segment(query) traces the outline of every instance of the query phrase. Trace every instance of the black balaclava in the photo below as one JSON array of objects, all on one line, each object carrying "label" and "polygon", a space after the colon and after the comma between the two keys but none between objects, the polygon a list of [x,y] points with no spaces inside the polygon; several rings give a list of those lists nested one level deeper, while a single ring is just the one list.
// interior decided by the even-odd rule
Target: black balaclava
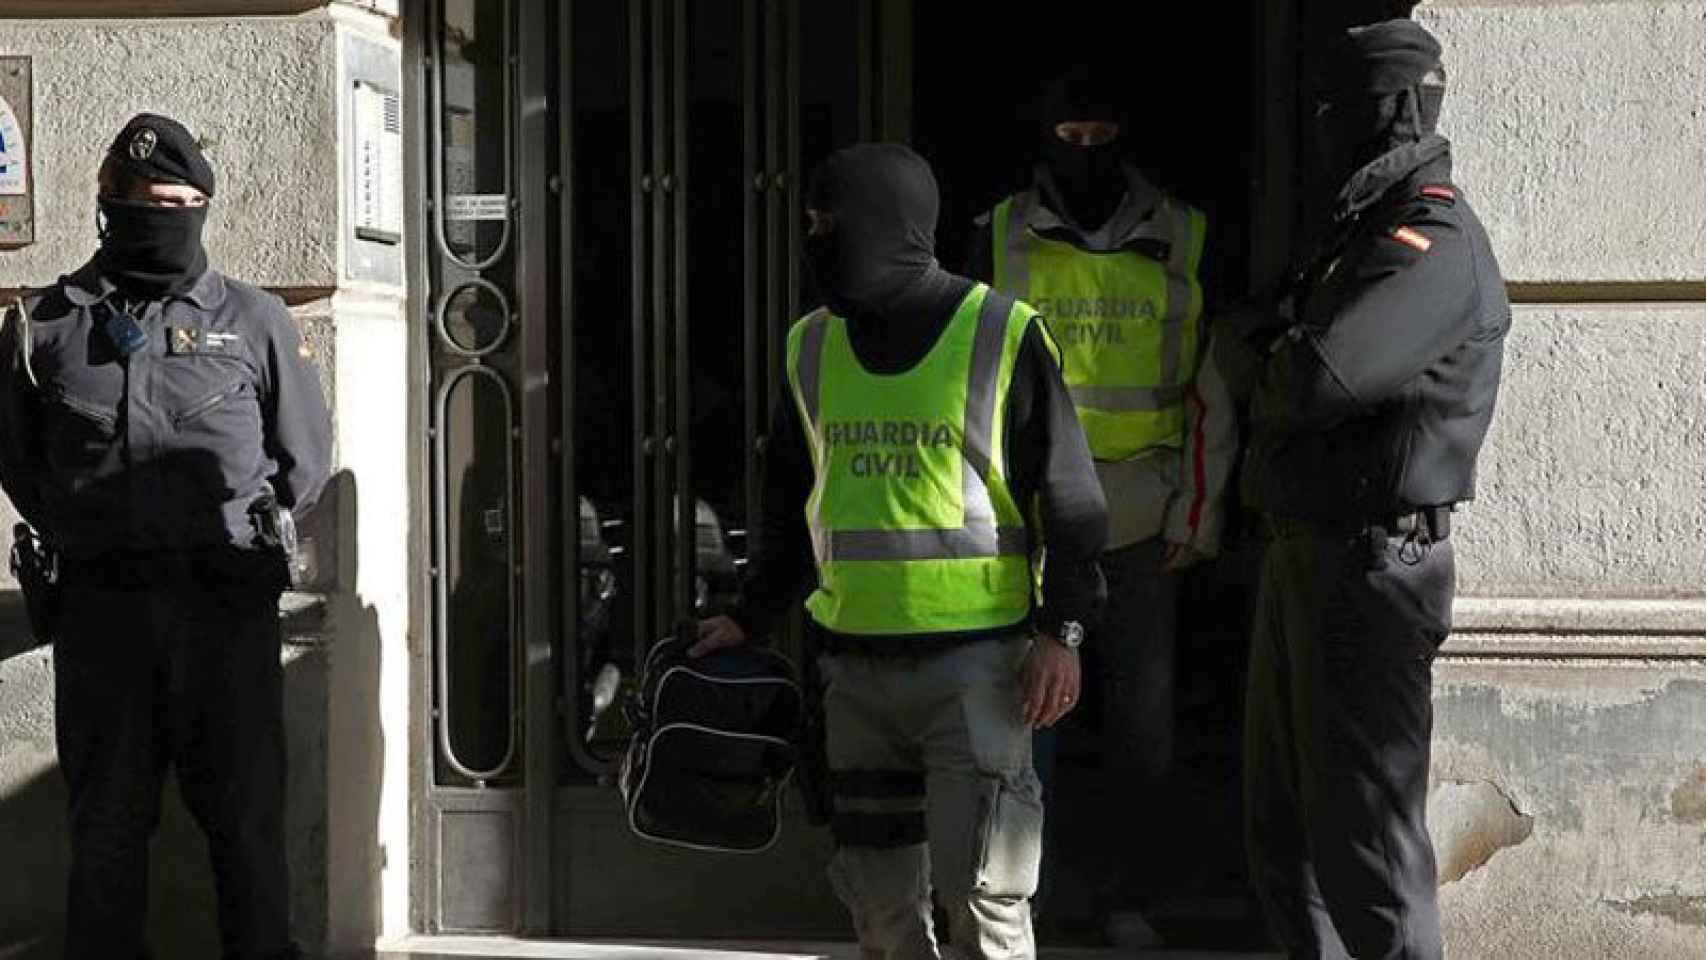
[{"label": "black balaclava", "polygon": [[879,143],[853,145],[830,156],[814,173],[808,191],[807,207],[833,215],[834,227],[828,234],[805,237],[804,250],[810,271],[827,304],[839,315],[852,318],[892,313],[910,288],[933,272],[940,272],[934,253],[940,199],[936,180],[926,161],[905,145]]},{"label": "black balaclava", "polygon": [[1042,111],[1041,160],[1050,173],[1068,215],[1080,227],[1094,232],[1114,214],[1126,192],[1127,184],[1123,169],[1120,138],[1097,146],[1078,146],[1059,139],[1054,128],[1060,123],[1097,121],[1121,123],[1121,114],[1106,94],[1110,86],[1088,68],[1080,68],[1058,79],[1047,92]]},{"label": "black balaclava", "polygon": [[835,228],[825,235],[805,237],[805,253],[813,279],[831,310],[849,321],[849,336],[854,353],[868,369],[885,374],[906,372],[929,352],[973,283],[940,268],[933,253],[940,201],[935,179],[925,159],[899,144],[861,144],[839,151],[818,167],[811,180],[807,206],[834,215]]},{"label": "black balaclava", "polygon": [[201,237],[208,213],[208,207],[166,207],[105,197],[98,200],[101,217],[99,267],[123,292],[140,298],[151,299],[188,290],[206,270],[208,261]]},{"label": "black balaclava", "polygon": [[[209,207],[167,207],[111,196],[98,198],[100,249],[96,259],[100,269],[126,294],[141,298],[153,298],[185,291],[207,270],[207,256],[201,240]],[[151,182],[191,185],[212,198],[216,184],[214,172],[191,133],[175,120],[152,114],[140,114],[127,123],[108,149],[107,161],[130,175]]]},{"label": "black balaclava", "polygon": [[1409,19],[1396,19],[1350,29],[1328,49],[1317,99],[1316,117],[1311,134],[1312,160],[1309,190],[1322,206],[1330,205],[1353,175],[1386,153],[1434,134],[1444,93],[1440,43],[1421,25]]}]

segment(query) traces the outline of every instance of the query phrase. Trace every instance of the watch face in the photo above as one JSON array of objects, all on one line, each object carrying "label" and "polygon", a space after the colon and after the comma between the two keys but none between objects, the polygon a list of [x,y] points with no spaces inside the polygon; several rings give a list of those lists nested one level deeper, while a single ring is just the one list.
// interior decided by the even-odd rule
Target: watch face
[{"label": "watch face", "polygon": [[1070,621],[1063,624],[1061,632],[1061,639],[1068,647],[1076,649],[1081,645],[1084,639],[1084,631],[1082,625],[1076,622]]}]

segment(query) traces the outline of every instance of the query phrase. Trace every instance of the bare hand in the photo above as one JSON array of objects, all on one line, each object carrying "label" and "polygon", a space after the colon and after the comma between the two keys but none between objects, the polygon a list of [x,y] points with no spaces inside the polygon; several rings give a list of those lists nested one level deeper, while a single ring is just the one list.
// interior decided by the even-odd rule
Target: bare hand
[{"label": "bare hand", "polygon": [[1207,559],[1206,555],[1198,551],[1189,544],[1169,542],[1166,546],[1160,572],[1167,573],[1178,572]]},{"label": "bare hand", "polygon": [[727,616],[717,616],[697,622],[697,635],[698,641],[688,652],[689,657],[697,658],[721,649],[743,645],[748,641],[747,634],[738,622]]},{"label": "bare hand", "polygon": [[1039,636],[1034,642],[1024,664],[1022,679],[1024,695],[1023,712],[1025,723],[1030,727],[1040,729],[1052,726],[1073,709],[1079,697],[1081,678],[1081,671],[1078,653],[1053,638]]}]

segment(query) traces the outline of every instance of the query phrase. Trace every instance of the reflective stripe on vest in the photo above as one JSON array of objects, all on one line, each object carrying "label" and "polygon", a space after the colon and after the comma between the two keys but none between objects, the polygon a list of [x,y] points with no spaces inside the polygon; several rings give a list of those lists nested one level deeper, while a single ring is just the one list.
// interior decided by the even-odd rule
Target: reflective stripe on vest
[{"label": "reflective stripe on vest", "polygon": [[[1045,252],[1050,256],[1083,256],[1087,265],[1109,256],[1143,257],[1136,253],[1078,251],[1067,243],[1040,238],[1030,227],[1038,202],[1035,191],[1026,191],[1000,203],[992,218],[997,287],[1036,305],[1058,333],[1068,330],[1062,307],[1081,304],[1092,312],[1132,308],[1164,298],[1165,306],[1156,335],[1134,344],[1121,339],[1131,328],[1114,321],[1096,324],[1092,334],[1110,336],[1110,343],[1067,351],[1076,362],[1069,361],[1064,374],[1096,458],[1106,460],[1129,459],[1157,446],[1182,446],[1184,390],[1195,370],[1202,294],[1196,276],[1206,227],[1201,213],[1169,198],[1125,243],[1148,238],[1166,243],[1169,253],[1152,292],[1131,302],[1104,288],[1082,290],[1062,304],[1053,303],[1033,282],[1033,257]],[[1154,373],[1139,377],[1117,368],[1132,357],[1121,353],[1120,347],[1153,353]]]},{"label": "reflective stripe on vest", "polygon": [[[864,372],[846,341],[845,321],[821,310],[800,321],[790,339],[790,384],[808,436],[817,480],[806,509],[821,585],[806,605],[820,624],[840,632],[897,634],[993,628],[1021,621],[1030,609],[1029,537],[1007,487],[998,440],[1001,398],[1011,380],[1019,343],[1035,312],[980,285],[970,293],[927,356],[907,373],[884,376]],[[958,464],[958,504],[940,499],[920,504],[918,490],[947,479],[939,474],[946,464]],[[886,458],[890,468],[903,462],[915,473],[857,475],[847,467],[861,456]],[[893,521],[881,527],[864,527],[846,513],[885,514]],[[830,379],[852,392],[831,399],[823,394]],[[955,514],[955,525],[930,525],[930,515]],[[866,491],[829,485],[868,483],[870,500],[860,500]],[[837,455],[836,443],[867,450]],[[907,584],[927,584],[929,595],[908,591]],[[826,355],[840,366],[828,377]],[[963,368],[954,364],[959,356],[969,357]],[[956,371],[944,376],[943,363]]]}]

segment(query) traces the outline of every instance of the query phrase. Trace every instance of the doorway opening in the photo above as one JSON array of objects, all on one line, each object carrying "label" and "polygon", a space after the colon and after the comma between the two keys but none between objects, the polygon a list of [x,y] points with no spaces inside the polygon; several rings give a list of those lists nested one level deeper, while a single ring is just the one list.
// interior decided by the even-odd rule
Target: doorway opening
[{"label": "doorway opening", "polygon": [[[817,301],[800,267],[803,181],[832,150],[865,139],[907,139],[932,163],[943,191],[939,257],[959,268],[975,215],[1027,184],[1038,138],[1029,109],[1052,77],[1084,59],[1115,66],[1134,124],[1135,157],[1157,183],[1207,211],[1231,297],[1274,274],[1290,230],[1267,130],[1277,14],[1258,1],[1160,13],[1136,4],[1054,3],[1037,20],[971,19],[952,5],[883,0],[813,3],[785,0],[432,0],[413,35],[428,198],[419,267],[428,326],[421,334],[434,394],[425,454],[432,545],[431,664],[419,693],[425,759],[420,896],[429,932],[718,938],[846,937],[846,918],[822,874],[830,839],[793,814],[778,848],[758,858],[721,858],[645,844],[630,835],[612,779],[627,731],[620,706],[649,645],[689,619],[727,606],[764,510],[761,475],[786,330]],[[1254,571],[1247,552],[1232,551],[1190,577],[1182,630],[1181,769],[1189,769],[1164,866],[1177,868],[1174,928],[1181,942],[1207,943],[1244,922],[1236,804],[1237,701]]]},{"label": "doorway opening", "polygon": [[[1204,211],[1209,224],[1204,276],[1211,325],[1214,306],[1240,298],[1270,277],[1288,239],[1289,219],[1268,209],[1269,159],[1263,134],[1275,106],[1267,73],[1277,53],[1275,12],[1256,0],[1232,4],[1112,4],[1061,0],[1011,16],[973,17],[945,5],[917,5],[914,30],[913,144],[934,166],[943,196],[938,252],[945,265],[971,273],[974,218],[1031,184],[1044,133],[1042,97],[1056,78],[1086,65],[1115,83],[1105,94],[1122,115],[1121,153],[1159,187]],[[1041,912],[1078,913],[1091,900],[1119,904],[1133,895],[1110,890],[1112,869],[1092,866],[1110,840],[1136,835],[1145,853],[1125,883],[1142,891],[1144,917],[1170,944],[1233,947],[1258,946],[1264,938],[1241,844],[1240,763],[1244,675],[1256,574],[1256,552],[1231,529],[1222,556],[1185,574],[1176,647],[1175,758],[1163,797],[1138,796],[1145,788],[1113,782],[1102,771],[1097,747],[1105,741],[1089,702],[1059,732],[1050,794],[1050,853]],[[1073,812],[1099,793],[1133,790],[1131,809],[1142,823],[1111,823]],[[1095,649],[1085,650],[1085,670],[1097,669]]]}]

